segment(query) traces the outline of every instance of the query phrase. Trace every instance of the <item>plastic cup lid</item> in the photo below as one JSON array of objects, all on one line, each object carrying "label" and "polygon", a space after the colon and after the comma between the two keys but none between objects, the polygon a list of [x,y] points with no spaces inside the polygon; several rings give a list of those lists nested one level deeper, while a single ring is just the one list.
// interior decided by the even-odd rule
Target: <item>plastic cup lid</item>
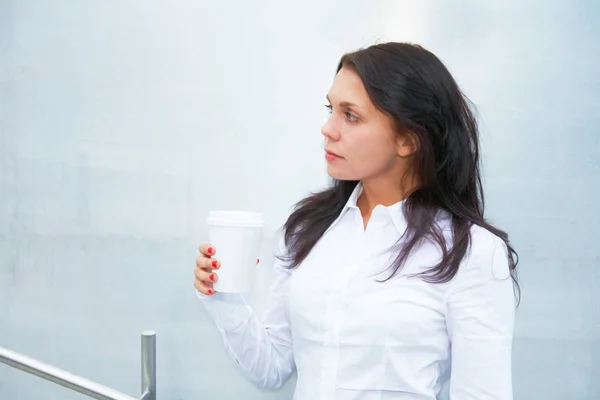
[{"label": "plastic cup lid", "polygon": [[211,211],[207,219],[207,224],[215,226],[228,226],[251,227],[264,227],[263,213],[240,211]]}]

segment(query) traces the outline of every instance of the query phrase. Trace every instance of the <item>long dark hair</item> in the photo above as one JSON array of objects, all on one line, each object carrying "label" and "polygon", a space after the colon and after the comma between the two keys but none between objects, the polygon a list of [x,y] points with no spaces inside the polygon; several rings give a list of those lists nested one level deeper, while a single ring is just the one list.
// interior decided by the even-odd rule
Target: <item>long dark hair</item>
[{"label": "long dark hair", "polygon": [[[484,217],[484,197],[480,173],[478,127],[470,102],[463,94],[450,73],[436,56],[418,45],[403,43],[382,43],[344,55],[339,62],[336,73],[343,67],[352,68],[359,76],[375,106],[394,120],[399,128],[414,135],[418,142],[418,148],[414,156],[413,171],[417,176],[421,185],[403,202],[407,225],[397,257],[392,266],[391,278],[400,270],[413,250],[425,239],[432,239],[442,250],[442,260],[421,274],[423,279],[432,283],[448,282],[455,276],[471,242],[471,226],[477,225],[486,229],[502,239],[507,247],[511,276],[516,285],[516,268],[518,256],[510,244],[506,233],[487,222]],[[302,262],[341,212],[359,182],[335,180],[330,188],[313,194],[299,202],[283,227],[289,268],[294,268]],[[453,245],[449,247],[435,219],[441,210],[450,214]]]}]

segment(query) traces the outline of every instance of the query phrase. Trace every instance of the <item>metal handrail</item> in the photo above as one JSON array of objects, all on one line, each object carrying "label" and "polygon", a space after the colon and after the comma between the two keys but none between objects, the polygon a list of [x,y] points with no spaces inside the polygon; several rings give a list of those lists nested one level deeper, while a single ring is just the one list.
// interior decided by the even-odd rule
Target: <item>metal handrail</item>
[{"label": "metal handrail", "polygon": [[[137,398],[130,396],[108,387],[58,368],[27,356],[18,353],[11,350],[0,347],[0,362],[20,370],[42,378],[72,390],[96,399],[103,400],[138,400]],[[144,331],[141,336],[141,348],[142,358],[141,362],[142,376],[142,396],[138,399],[145,400],[156,400],[156,334],[152,331]]]}]

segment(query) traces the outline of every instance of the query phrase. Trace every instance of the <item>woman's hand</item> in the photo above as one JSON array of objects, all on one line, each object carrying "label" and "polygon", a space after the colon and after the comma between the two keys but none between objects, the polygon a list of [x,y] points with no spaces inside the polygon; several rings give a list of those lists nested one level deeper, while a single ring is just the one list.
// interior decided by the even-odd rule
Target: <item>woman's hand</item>
[{"label": "woman's hand", "polygon": [[216,259],[212,258],[216,253],[216,247],[206,243],[199,246],[199,253],[200,253],[196,259],[196,267],[194,270],[195,279],[194,286],[196,290],[205,295],[213,295],[215,292],[212,284],[218,280],[218,275],[212,271],[220,267],[220,262]]}]

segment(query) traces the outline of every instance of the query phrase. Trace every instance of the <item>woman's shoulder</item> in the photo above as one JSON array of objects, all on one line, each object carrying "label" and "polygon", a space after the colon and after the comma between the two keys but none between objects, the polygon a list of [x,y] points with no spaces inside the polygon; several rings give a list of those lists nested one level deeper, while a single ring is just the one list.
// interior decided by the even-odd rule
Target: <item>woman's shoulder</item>
[{"label": "woman's shoulder", "polygon": [[506,279],[510,277],[508,248],[502,238],[484,227],[474,224],[470,229],[471,238],[469,248],[466,254],[460,269],[465,273],[480,273],[484,278],[495,279]]},{"label": "woman's shoulder", "polygon": [[471,237],[471,246],[477,250],[485,251],[488,250],[493,249],[498,246],[504,246],[504,241],[500,237],[488,229],[479,225],[473,224],[470,229]]}]

